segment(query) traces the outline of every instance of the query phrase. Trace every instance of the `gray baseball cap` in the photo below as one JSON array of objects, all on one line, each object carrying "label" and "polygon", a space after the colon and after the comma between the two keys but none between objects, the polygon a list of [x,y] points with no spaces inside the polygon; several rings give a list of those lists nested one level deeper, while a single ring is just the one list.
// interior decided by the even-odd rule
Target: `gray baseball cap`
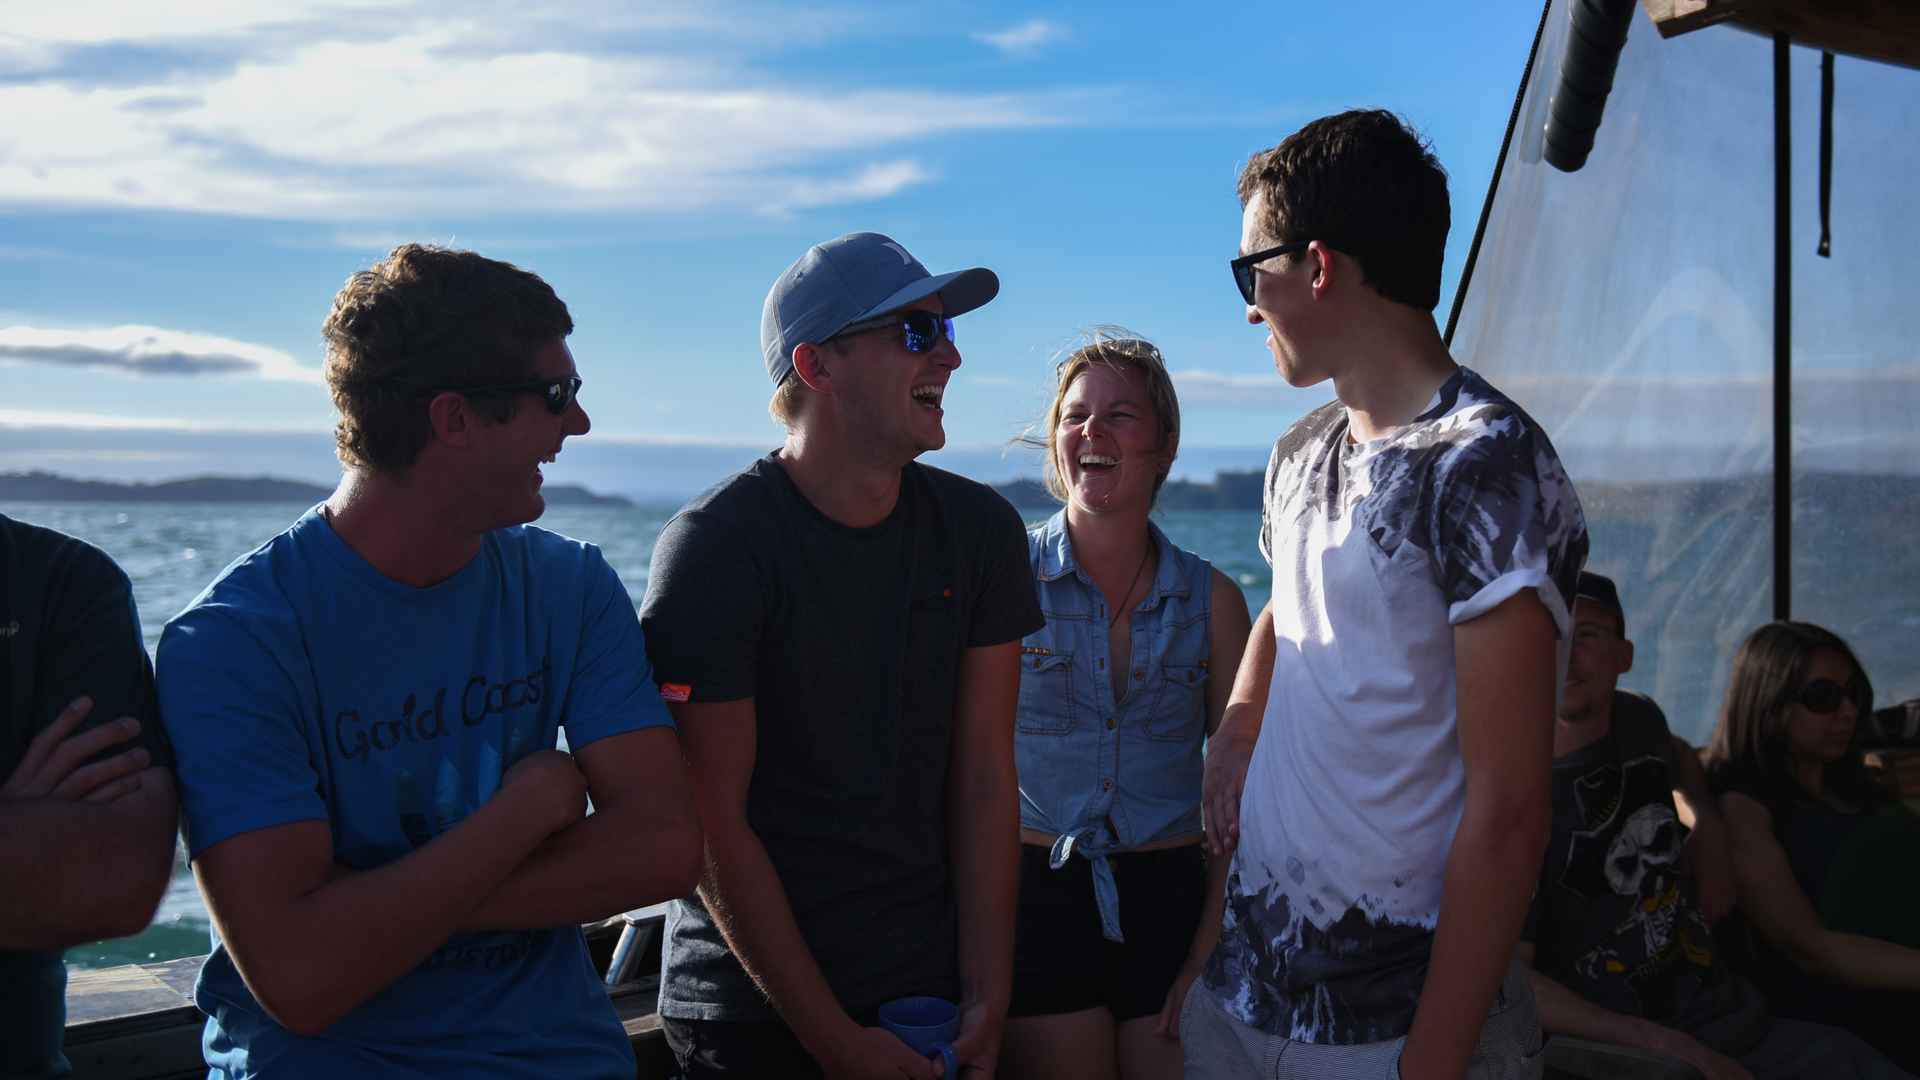
[{"label": "gray baseball cap", "polygon": [[812,247],[776,279],[763,307],[761,342],[768,373],[777,386],[793,372],[792,349],[804,342],[819,344],[852,323],[893,311],[937,293],[949,319],[989,303],[999,291],[998,277],[990,270],[980,267],[934,276],[898,242],[876,232],[851,233]]}]

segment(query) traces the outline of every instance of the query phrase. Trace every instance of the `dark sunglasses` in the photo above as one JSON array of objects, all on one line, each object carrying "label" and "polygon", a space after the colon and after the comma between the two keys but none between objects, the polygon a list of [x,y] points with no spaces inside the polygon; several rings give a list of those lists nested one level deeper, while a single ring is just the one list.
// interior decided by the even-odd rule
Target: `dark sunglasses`
[{"label": "dark sunglasses", "polygon": [[1293,241],[1233,259],[1230,266],[1234,280],[1243,298],[1249,306],[1255,303],[1255,285],[1254,268],[1256,264],[1277,256],[1295,254],[1306,250],[1311,241]]},{"label": "dark sunglasses", "polygon": [[425,392],[431,393],[452,392],[470,396],[500,396],[522,393],[533,393],[539,395],[548,411],[557,416],[564,414],[576,399],[583,380],[576,375],[556,378],[494,384],[458,385],[436,387]]},{"label": "dark sunglasses", "polygon": [[1796,701],[1811,712],[1820,715],[1827,715],[1836,711],[1844,701],[1857,700],[1861,688],[1859,682],[1851,680],[1845,684],[1822,678],[1811,681],[1801,688]]},{"label": "dark sunglasses", "polygon": [[913,310],[902,313],[897,312],[850,324],[831,336],[831,340],[873,330],[898,326],[902,329],[904,347],[910,353],[919,354],[932,351],[941,341],[956,342],[953,320],[925,310]]}]

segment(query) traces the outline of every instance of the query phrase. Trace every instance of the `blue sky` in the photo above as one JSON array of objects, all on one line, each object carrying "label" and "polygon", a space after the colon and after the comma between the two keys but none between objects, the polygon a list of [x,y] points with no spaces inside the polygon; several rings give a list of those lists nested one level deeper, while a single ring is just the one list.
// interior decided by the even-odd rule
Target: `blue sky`
[{"label": "blue sky", "polygon": [[1184,473],[1260,465],[1273,434],[1329,393],[1284,388],[1225,271],[1239,236],[1233,182],[1241,162],[1315,116],[1353,106],[1392,107],[1428,135],[1454,182],[1444,319],[1540,10],[1532,0],[1442,5],[1018,5],[963,3],[885,5],[577,3],[535,13],[520,4],[312,0],[268,4],[223,1],[194,4],[67,3],[9,10],[0,44],[0,467],[131,478],[265,471],[326,479],[331,411],[318,376],[320,322],[339,283],[402,239],[466,246],[542,273],[569,304],[594,433],[561,460],[556,478],[633,491],[691,489],[777,439],[756,340],[761,300],[775,275],[811,243],[857,228],[891,233],[935,271],[980,264],[1002,275],[1000,299],[959,323],[963,365],[947,397],[948,461],[988,479],[1025,468],[1001,448],[1043,409],[1050,356],[1081,326],[1118,322],[1159,341],[1176,371],[1186,423]]}]

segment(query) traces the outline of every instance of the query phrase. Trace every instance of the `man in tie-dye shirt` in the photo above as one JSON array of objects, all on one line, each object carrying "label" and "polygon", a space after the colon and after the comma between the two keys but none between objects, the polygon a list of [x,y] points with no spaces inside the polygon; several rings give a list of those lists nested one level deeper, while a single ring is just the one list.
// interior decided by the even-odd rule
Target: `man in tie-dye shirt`
[{"label": "man in tie-dye shirt", "polygon": [[1244,232],[1233,275],[1285,381],[1300,388],[1331,379],[1336,398],[1278,438],[1267,470],[1260,548],[1274,569],[1274,595],[1257,622],[1208,765],[1209,830],[1222,850],[1236,841],[1221,942],[1181,1025],[1189,1076],[1536,1077],[1542,1040],[1524,973],[1510,964],[1548,832],[1553,709],[1568,653],[1568,613],[1588,542],[1577,497],[1545,433],[1513,402],[1450,356],[1433,322],[1449,215],[1445,175],[1421,138],[1390,113],[1348,112],[1316,121],[1250,161],[1240,179]]}]

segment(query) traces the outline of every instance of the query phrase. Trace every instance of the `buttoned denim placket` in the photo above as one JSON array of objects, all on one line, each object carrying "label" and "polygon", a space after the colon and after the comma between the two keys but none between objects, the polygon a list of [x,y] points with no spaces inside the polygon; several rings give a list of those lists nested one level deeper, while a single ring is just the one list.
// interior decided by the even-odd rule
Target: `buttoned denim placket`
[{"label": "buttoned denim placket", "polygon": [[1114,846],[1101,833],[1113,807],[1118,767],[1118,711],[1112,688],[1112,680],[1107,674],[1111,662],[1109,636],[1106,630],[1110,620],[1105,596],[1074,560],[1071,573],[1092,598],[1093,616],[1088,628],[1089,650],[1095,658],[1096,698],[1102,705],[1103,720],[1097,731],[1100,793],[1093,806],[1092,822],[1057,837],[1049,852],[1049,868],[1060,870],[1076,852],[1089,861],[1104,938],[1117,943],[1125,941],[1120,927],[1117,883],[1108,855]]},{"label": "buttoned denim placket", "polygon": [[[1057,837],[1049,852],[1049,867],[1058,871],[1076,851],[1089,860],[1104,938],[1117,943],[1124,942],[1120,921],[1117,882],[1108,855],[1118,846],[1102,838],[1102,826],[1113,816],[1118,773],[1120,702],[1114,697],[1112,680],[1106,673],[1112,661],[1109,634],[1104,631],[1110,619],[1104,594],[1074,561],[1071,565],[1071,573],[1091,597],[1094,617],[1089,624],[1089,650],[1094,656],[1098,699],[1103,705],[1103,721],[1099,727],[1100,794],[1094,805],[1095,821]],[[1161,562],[1149,591],[1132,611],[1136,616],[1152,612],[1165,597],[1158,583],[1168,560],[1168,547],[1158,536],[1150,536]],[[1130,619],[1130,663],[1141,656],[1151,656],[1151,636],[1156,630],[1152,620]],[[1127,702],[1135,702],[1146,681],[1148,670],[1143,664],[1129,671]],[[1143,634],[1147,637],[1145,649],[1140,641]]]}]

